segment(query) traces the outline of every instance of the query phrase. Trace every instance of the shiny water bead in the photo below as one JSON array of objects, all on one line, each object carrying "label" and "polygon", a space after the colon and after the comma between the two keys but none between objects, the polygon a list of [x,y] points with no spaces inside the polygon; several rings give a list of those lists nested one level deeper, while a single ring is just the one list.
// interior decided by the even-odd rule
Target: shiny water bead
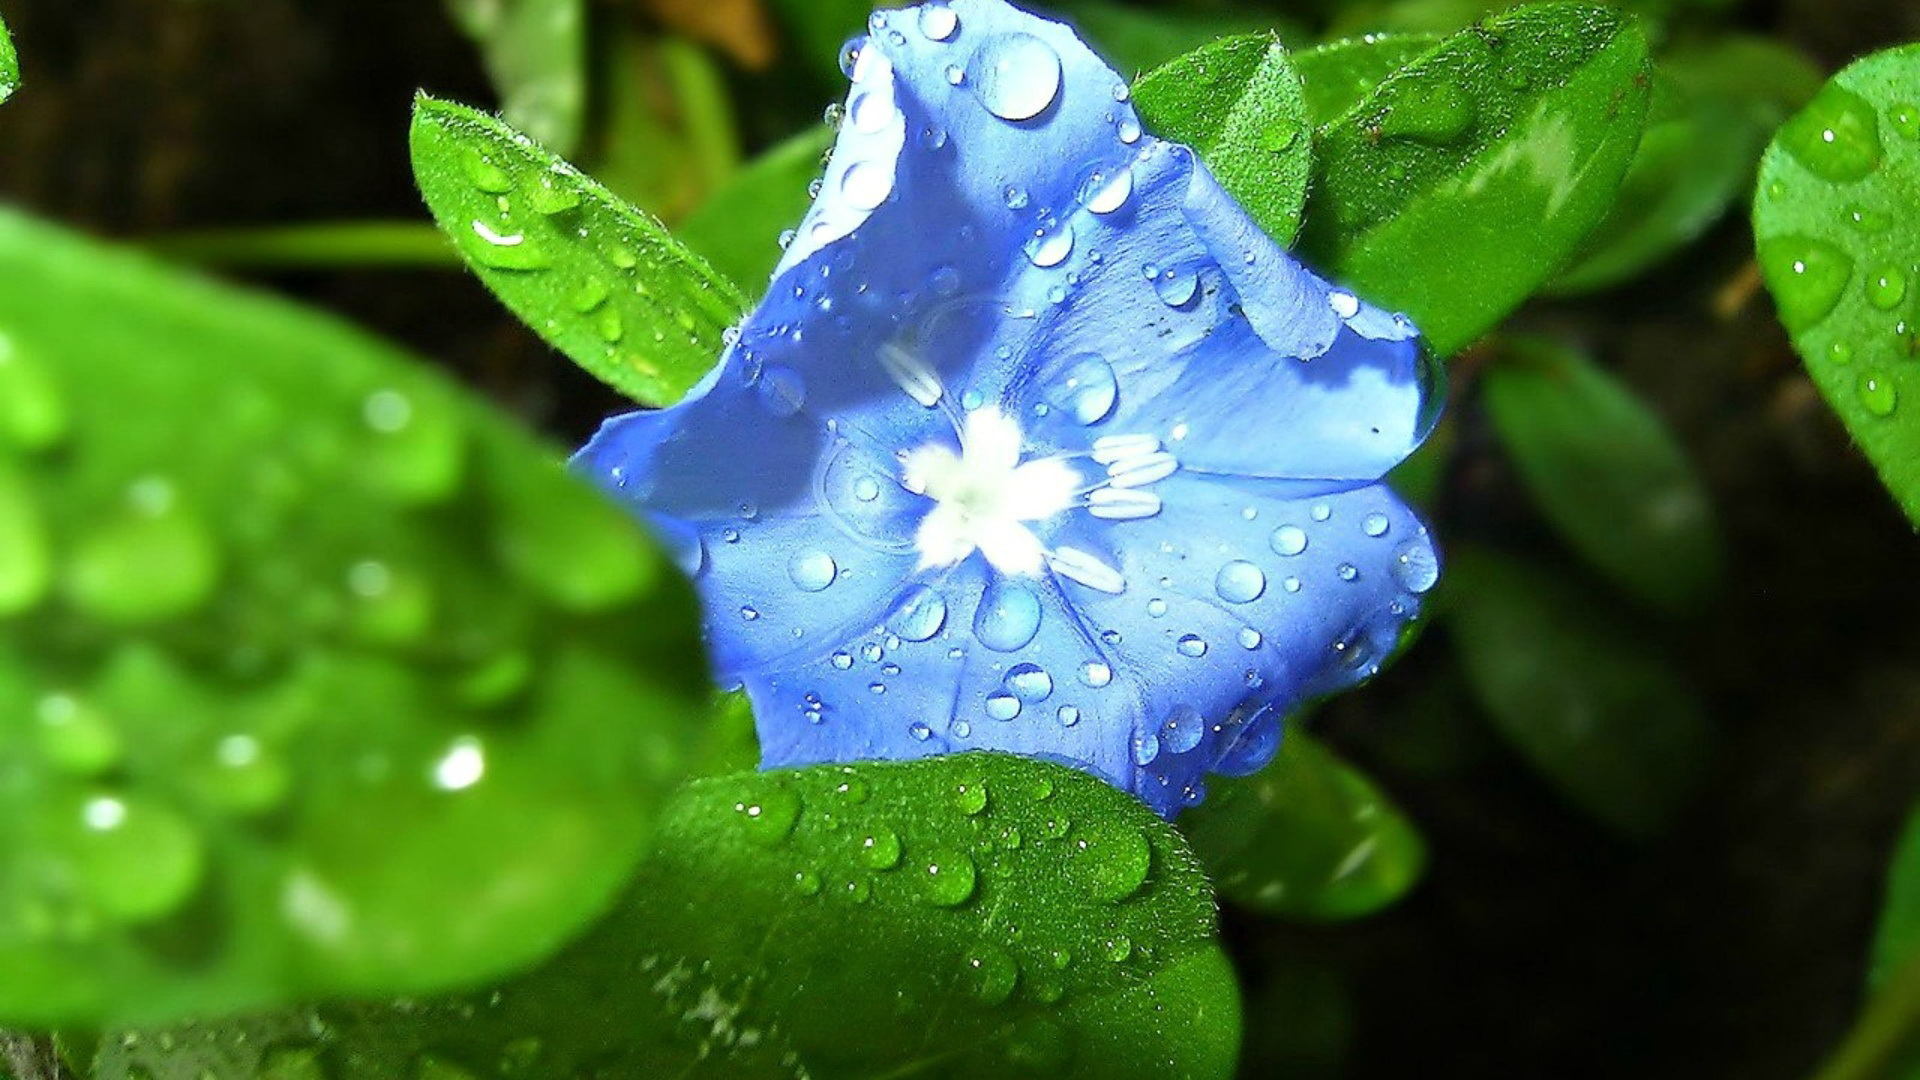
[{"label": "shiny water bead", "polygon": [[990,38],[976,53],[969,70],[981,102],[990,112],[1006,121],[1022,121],[1034,118],[1052,106],[1061,92],[1063,75],[1060,58],[1053,48],[1036,36],[1024,33],[1011,33]]},{"label": "shiny water bead", "polygon": [[820,592],[832,585],[838,573],[836,561],[829,553],[819,550],[807,550],[796,553],[788,563],[789,577],[797,588],[807,592]]},{"label": "shiny water bead", "polygon": [[1002,652],[1013,652],[1027,645],[1038,633],[1042,615],[1039,599],[1028,587],[1008,579],[998,579],[982,599],[975,621],[975,633],[978,640],[989,648]]},{"label": "shiny water bead", "polygon": [[1265,575],[1258,566],[1243,560],[1235,560],[1222,566],[1215,579],[1215,591],[1222,599],[1238,604],[1250,603],[1264,594],[1267,583]]}]

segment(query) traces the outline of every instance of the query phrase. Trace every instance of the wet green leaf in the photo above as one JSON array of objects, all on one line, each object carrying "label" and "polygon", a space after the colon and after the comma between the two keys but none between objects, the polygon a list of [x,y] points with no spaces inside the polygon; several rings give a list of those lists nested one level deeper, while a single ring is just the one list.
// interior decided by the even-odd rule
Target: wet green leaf
[{"label": "wet green leaf", "polygon": [[1723,546],[1707,491],[1675,437],[1649,408],[1586,355],[1549,339],[1515,335],[1503,341],[1483,380],[1485,404],[1500,439],[1538,507],[1569,546],[1626,592],[1658,610],[1696,610],[1711,594],[1723,571]]},{"label": "wet green leaf", "polygon": [[1878,988],[1888,983],[1904,965],[1920,957],[1920,806],[1910,814],[1889,864],[1883,902],[1869,967],[1869,986]]},{"label": "wet green leaf", "polygon": [[1222,37],[1247,34],[1278,35],[1286,40],[1304,40],[1307,34],[1297,25],[1270,14],[1255,15],[1224,12],[1186,12],[1175,10],[1153,10],[1102,0],[1067,0],[1055,4],[1035,5],[1073,25],[1090,45],[1125,77],[1147,72],[1191,52],[1204,49]]},{"label": "wet green leaf", "polygon": [[1572,581],[1486,551],[1455,550],[1449,570],[1452,604],[1446,624],[1475,694],[1504,737],[1573,803],[1593,817],[1627,834],[1646,835],[1663,830],[1691,792],[1708,752],[1710,731],[1695,695],[1668,658],[1647,642],[1645,633],[1610,610],[1606,602]]},{"label": "wet green leaf", "polygon": [[1309,123],[1317,127],[1331,122],[1373,91],[1383,81],[1440,44],[1443,39],[1439,34],[1379,34],[1333,42],[1292,54],[1292,60],[1303,81]]},{"label": "wet green leaf", "polygon": [[522,435],[398,349],[286,303],[202,281],[5,212],[0,220],[0,508],[0,972],[0,1022],[28,1025],[167,1018],[327,995],[424,991],[493,975],[542,956],[600,912],[630,875],[668,785],[684,774],[703,702],[693,596],[623,512],[565,474],[555,452]]},{"label": "wet green leaf", "polygon": [[1907,514],[1920,523],[1920,325],[1920,224],[1911,212],[1914,191],[1920,188],[1920,44],[1880,52],[1847,67],[1779,131],[1763,157],[1753,215],[1761,270],[1784,323],[1813,378]]},{"label": "wet green leaf", "polygon": [[1317,134],[1313,191],[1300,246],[1308,260],[1375,302],[1410,313],[1440,355],[1453,353],[1493,326],[1558,269],[1607,210],[1639,140],[1649,82],[1645,38],[1627,15],[1573,3],[1524,7],[1454,35],[1381,85]]},{"label": "wet green leaf", "polygon": [[20,82],[17,55],[11,36],[4,22],[0,20],[0,102],[4,102],[17,90]]},{"label": "wet green leaf", "polygon": [[1194,147],[1221,184],[1277,243],[1290,244],[1299,227],[1312,165],[1312,145],[1301,81],[1277,37],[1263,33],[1224,39],[1178,58],[1140,78],[1133,91],[1143,122],[1158,136]]},{"label": "wet green leaf", "polygon": [[575,151],[582,133],[587,93],[586,0],[447,0],[457,24],[478,44],[489,76],[499,94],[506,121],[563,155]]},{"label": "wet green leaf", "polygon": [[1787,113],[1805,103],[1819,83],[1818,71],[1796,50],[1762,39],[1725,38],[1704,47],[1676,52],[1661,60],[1646,131],[1611,212],[1587,242],[1582,256],[1555,280],[1551,291],[1570,294],[1623,282],[1690,243],[1723,216],[1737,197],[1747,190],[1765,144]]},{"label": "wet green leaf", "polygon": [[[975,755],[761,773],[697,782],[676,796],[631,892],[612,917],[540,971],[460,999],[383,1008],[328,1008],[257,1023],[103,1040],[99,1080],[148,1075],[157,1080],[234,1080],[261,1075],[278,1056],[306,1053],[355,1063],[335,1080],[413,1080],[420,1076],[490,1075],[512,1062],[520,1075],[620,1077],[875,1077],[1224,1078],[1232,1075],[1239,1039],[1238,988],[1214,935],[1214,907],[1204,875],[1179,835],[1135,800],[1088,775],[1028,759]],[[425,1072],[428,1058],[455,1072]]]},{"label": "wet green leaf", "polygon": [[1425,847],[1415,828],[1363,773],[1345,763],[1296,724],[1286,733],[1276,762],[1253,777],[1214,779],[1207,802],[1183,814],[1180,824],[1223,895],[1234,902],[1265,913],[1309,920],[1348,920],[1374,913],[1399,899],[1418,881],[1425,864]]},{"label": "wet green leaf", "polygon": [[416,179],[434,216],[481,279],[535,331],[591,373],[638,402],[657,405],[675,402],[719,360],[724,332],[744,311],[746,301],[734,286],[674,238],[661,225],[499,121],[469,108],[424,97],[416,103],[411,139]]},{"label": "wet green leaf", "polygon": [[799,223],[811,202],[809,186],[822,172],[823,160],[833,143],[833,131],[825,126],[810,129],[779,144],[745,167],[687,218],[677,231],[682,240],[745,291],[759,291],[770,278],[780,258],[779,236]]},{"label": "wet green leaf", "polygon": [[1333,19],[1332,33],[1341,37],[1361,37],[1377,34],[1447,34],[1464,29],[1474,23],[1514,6],[1504,0],[1388,0],[1384,2],[1358,2],[1344,5]]}]

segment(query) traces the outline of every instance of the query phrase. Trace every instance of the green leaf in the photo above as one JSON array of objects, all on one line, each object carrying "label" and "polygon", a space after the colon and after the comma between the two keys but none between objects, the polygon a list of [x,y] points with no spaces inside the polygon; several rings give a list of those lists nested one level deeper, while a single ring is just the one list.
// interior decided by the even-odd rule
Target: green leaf
[{"label": "green leaf", "polygon": [[1747,190],[1765,143],[1788,112],[1805,102],[1795,91],[1803,86],[1808,97],[1819,82],[1817,71],[1798,51],[1763,39],[1726,38],[1706,47],[1674,53],[1661,61],[1645,133],[1612,212],[1589,239],[1582,257],[1555,280],[1551,291],[1564,294],[1606,287],[1625,281],[1693,241],[1724,215],[1736,197]]},{"label": "green leaf", "polygon": [[1194,147],[1221,184],[1277,243],[1290,244],[1299,228],[1312,164],[1312,150],[1302,84],[1277,36],[1263,33],[1224,39],[1178,58],[1142,77],[1134,88],[1136,103],[1147,126],[1158,136]]},{"label": "green leaf", "polygon": [[1468,549],[1454,552],[1450,569],[1452,604],[1446,623],[1473,690],[1503,736],[1573,803],[1598,820],[1628,834],[1649,835],[1663,830],[1690,794],[1708,751],[1710,732],[1696,697],[1669,660],[1649,644],[1643,631],[1612,613],[1604,602],[1574,582],[1490,553]]},{"label": "green leaf", "polygon": [[1718,585],[1724,562],[1722,543],[1707,491],[1674,436],[1650,409],[1587,356],[1549,339],[1516,335],[1506,339],[1482,378],[1487,409],[1500,439],[1537,506],[1571,548],[1631,596],[1666,612],[1698,609]]},{"label": "green leaf", "polygon": [[1813,378],[1911,520],[1920,523],[1920,366],[1920,224],[1912,216],[1913,193],[1920,188],[1920,44],[1877,53],[1842,70],[1806,107],[1783,126],[1763,158],[1753,216],[1761,270],[1784,323]]},{"label": "green leaf", "polygon": [[449,9],[462,29],[479,44],[488,75],[499,93],[505,120],[562,155],[576,150],[583,130],[587,93],[586,0],[448,0]]},{"label": "green leaf", "polygon": [[417,102],[411,131],[415,177],[434,216],[481,279],[535,331],[595,376],[641,403],[659,405],[675,402],[718,361],[725,333],[747,303],[734,287],[651,218],[497,120],[473,110],[422,96]]},{"label": "green leaf", "polygon": [[20,80],[16,50],[4,21],[0,21],[0,102],[4,102],[18,89]]},{"label": "green leaf", "polygon": [[1207,802],[1184,813],[1180,825],[1224,896],[1241,905],[1270,914],[1313,920],[1348,920],[1372,914],[1399,899],[1418,881],[1425,864],[1425,847],[1417,831],[1364,774],[1341,761],[1292,720],[1275,763],[1252,777],[1214,779]]},{"label": "green leaf", "polygon": [[1317,128],[1331,122],[1372,92],[1382,82],[1437,46],[1444,40],[1438,34],[1380,34],[1333,42],[1292,54],[1292,61],[1303,82],[1309,122]]},{"label": "green leaf", "polygon": [[596,46],[606,70],[598,153],[593,165],[593,176],[608,189],[648,213],[670,222],[679,222],[737,167],[736,123],[719,63],[707,50],[684,39],[658,36],[628,25],[603,36]]},{"label": "green leaf", "polygon": [[1302,27],[1270,14],[1253,15],[1224,12],[1192,13],[1168,10],[1151,10],[1103,0],[1066,0],[1044,6],[1073,25],[1087,42],[1125,77],[1152,70],[1185,54],[1206,48],[1220,38],[1240,34],[1278,35],[1287,40],[1303,40],[1308,36]]},{"label": "green leaf", "polygon": [[840,55],[843,45],[853,38],[865,33],[868,16],[878,6],[884,6],[877,0],[766,0],[767,5],[789,31],[790,41],[789,51],[797,62],[811,67],[818,76],[829,82],[844,82],[839,67]]},{"label": "green leaf", "polygon": [[1889,983],[1904,965],[1920,960],[1920,807],[1916,807],[1905,824],[1889,865],[1883,904],[1871,955],[1868,984],[1876,989]]},{"label": "green leaf", "polygon": [[913,1077],[1203,1078],[1232,1076],[1240,1036],[1235,978],[1214,938],[1214,908],[1204,876],[1178,834],[1132,798],[1080,772],[1023,758],[972,755],[743,775],[694,783],[675,798],[632,890],[613,916],[539,972],[461,998],[383,1008],[327,1008],[259,1023],[103,1040],[97,1077],[190,1080],[270,1076],[274,1055],[353,1056],[352,1080],[489,1075],[509,1061],[524,1075],[652,1077]]},{"label": "green leaf", "polygon": [[777,145],[740,171],[683,222],[677,233],[685,243],[744,290],[759,290],[771,277],[780,257],[779,236],[799,223],[810,204],[809,184],[822,173],[823,159],[833,144],[834,132],[825,126],[812,128]]},{"label": "green leaf", "polygon": [[398,349],[290,304],[200,280],[5,212],[0,216],[0,507],[0,972],[0,1022],[29,1025],[158,1019],[337,994],[418,992],[494,975],[543,955],[603,910],[630,875],[669,784],[685,773],[704,690],[691,592],[622,511],[567,475],[553,451],[524,436]]},{"label": "green leaf", "polygon": [[1317,134],[1313,196],[1300,246],[1308,260],[1377,303],[1410,313],[1440,356],[1455,352],[1494,325],[1558,269],[1607,210],[1639,140],[1649,81],[1644,37],[1627,15],[1572,3],[1525,7],[1460,32],[1392,77]]}]

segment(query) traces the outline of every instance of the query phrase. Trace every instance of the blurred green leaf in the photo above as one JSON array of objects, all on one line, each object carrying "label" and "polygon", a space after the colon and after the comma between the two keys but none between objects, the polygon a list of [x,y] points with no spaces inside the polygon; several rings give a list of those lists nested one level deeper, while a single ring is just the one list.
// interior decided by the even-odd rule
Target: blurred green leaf
[{"label": "blurred green leaf", "polygon": [[842,48],[848,41],[865,33],[867,19],[876,6],[885,6],[873,0],[767,0],[768,6],[775,12],[790,37],[789,52],[798,64],[812,68],[822,80],[836,84],[843,83],[839,65]]},{"label": "blurred green leaf", "polygon": [[17,56],[14,44],[4,21],[0,21],[0,102],[7,100],[18,88],[20,81]]},{"label": "blurred green leaf", "polygon": [[555,453],[512,429],[399,350],[311,312],[117,253],[8,212],[0,216],[0,477],[0,972],[0,1020],[21,1025],[152,1020],[332,994],[420,992],[494,975],[542,956],[601,911],[629,876],[668,785],[684,774],[704,700],[693,596],[622,511],[564,473]]},{"label": "blurred green leaf", "polygon": [[1088,775],[1031,759],[974,755],[761,773],[697,782],[676,796],[630,894],[612,917],[542,970],[467,997],[386,1008],[330,1008],[263,1021],[101,1041],[100,1080],[225,1080],[266,1075],[296,1054],[353,1062],[336,1080],[399,1080],[491,1074],[615,1077],[972,1077],[1231,1077],[1239,1040],[1238,987],[1214,935],[1214,908],[1205,878],[1179,835],[1137,801]]},{"label": "blurred green leaf", "polygon": [[1610,286],[1630,278],[1693,241],[1724,215],[1736,197],[1748,189],[1765,143],[1790,110],[1801,106],[1819,84],[1818,70],[1795,49],[1763,39],[1724,38],[1700,48],[1675,52],[1661,60],[1645,134],[1611,213],[1588,240],[1583,255],[1553,282],[1554,293],[1572,293]]},{"label": "blurred green leaf", "polygon": [[1272,14],[1238,14],[1222,11],[1200,13],[1175,10],[1152,10],[1104,0],[1067,0],[1033,5],[1042,12],[1063,18],[1077,29],[1085,41],[1127,78],[1156,68],[1188,53],[1203,49],[1220,38],[1235,35],[1278,36],[1286,40],[1303,40],[1307,35],[1301,27]]},{"label": "blurred green leaf", "polygon": [[744,310],[746,301],[734,286],[674,238],[661,225],[499,121],[471,109],[422,96],[416,105],[411,136],[416,179],[434,216],[481,279],[535,331],[595,376],[641,403],[659,405],[675,402],[718,361],[725,331]]},{"label": "blurred green leaf", "polygon": [[1645,633],[1610,611],[1605,601],[1569,580],[1491,553],[1472,549],[1454,550],[1449,570],[1452,604],[1446,624],[1474,692],[1502,734],[1572,802],[1596,819],[1628,834],[1647,835],[1662,831],[1689,795],[1709,751],[1710,731],[1697,699],[1671,662],[1647,642]]},{"label": "blurred green leaf", "polygon": [[1760,268],[1784,323],[1813,378],[1912,521],[1920,522],[1920,364],[1920,223],[1912,213],[1913,193],[1920,188],[1920,44],[1879,52],[1844,69],[1809,104],[1782,127],[1763,157],[1753,213]]},{"label": "blurred green leaf", "polygon": [[745,291],[759,291],[770,278],[780,258],[779,236],[798,225],[812,201],[808,186],[822,173],[823,160],[833,144],[834,132],[825,126],[808,129],[769,150],[734,176],[731,182],[714,192],[676,231],[681,239]]},{"label": "blurred green leaf", "polygon": [[1352,108],[1387,78],[1438,46],[1443,40],[1438,34],[1374,34],[1369,36],[1333,42],[1293,53],[1292,60],[1303,81],[1309,123],[1317,127],[1327,124]]},{"label": "blurred green leaf", "polygon": [[1454,352],[1493,326],[1558,269],[1607,210],[1639,140],[1649,82],[1645,39],[1627,15],[1572,3],[1525,7],[1459,33],[1385,81],[1345,114],[1318,130],[1314,182],[1301,249],[1310,261],[1375,302],[1410,313],[1440,356]]},{"label": "blurred green leaf", "polygon": [[629,27],[604,35],[597,46],[605,66],[603,112],[592,170],[595,179],[619,197],[668,222],[680,222],[738,167],[737,124],[719,63],[704,49],[682,38],[654,36]]},{"label": "blurred green leaf", "polygon": [[1869,971],[1869,985],[1877,989],[1891,980],[1903,965],[1920,958],[1920,807],[1915,807],[1901,833],[1889,865],[1879,923],[1873,946]]},{"label": "blurred green leaf", "polygon": [[505,120],[562,155],[576,150],[582,133],[587,94],[586,0],[447,0],[456,22],[478,43],[489,76],[500,96]]},{"label": "blurred green leaf", "polygon": [[1142,120],[1159,136],[1194,147],[1223,186],[1276,242],[1289,245],[1299,228],[1312,164],[1312,146],[1301,82],[1277,36],[1258,34],[1224,39],[1180,57],[1142,77],[1133,89]]},{"label": "blurred green leaf", "polygon": [[1335,14],[1330,30],[1331,36],[1360,38],[1368,35],[1447,34],[1462,30],[1474,23],[1515,6],[1505,0],[1390,0],[1384,3],[1362,1],[1345,5]]},{"label": "blurred green leaf", "polygon": [[1708,495],[1684,450],[1658,417],[1609,373],[1580,352],[1547,338],[1515,335],[1505,339],[1483,377],[1484,401],[1498,435],[1535,502],[1565,542],[1618,587],[1645,603],[1667,612],[1697,609],[1718,585],[1724,561],[1722,542]]},{"label": "blurred green leaf", "polygon": [[1341,761],[1292,720],[1275,763],[1252,777],[1212,779],[1207,802],[1184,813],[1179,824],[1223,895],[1239,904],[1269,914],[1312,920],[1348,920],[1371,914],[1400,899],[1418,880],[1425,865],[1425,847],[1417,831],[1364,774]]},{"label": "blurred green leaf", "polygon": [[1386,479],[1389,486],[1411,504],[1422,509],[1431,509],[1440,496],[1458,439],[1458,425],[1451,415],[1445,415],[1440,421],[1423,444],[1390,471]]}]

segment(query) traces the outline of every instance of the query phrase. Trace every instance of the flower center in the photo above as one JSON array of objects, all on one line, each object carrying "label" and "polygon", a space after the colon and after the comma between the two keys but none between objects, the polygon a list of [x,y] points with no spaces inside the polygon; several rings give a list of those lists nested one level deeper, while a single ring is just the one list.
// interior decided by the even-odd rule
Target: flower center
[{"label": "flower center", "polygon": [[1083,480],[1079,472],[1057,457],[1022,462],[1023,435],[1018,422],[990,406],[968,411],[960,426],[960,452],[934,442],[901,454],[903,485],[933,500],[935,504],[922,521],[914,537],[922,568],[953,566],[978,550],[998,572],[1016,575],[1038,575],[1047,563],[1046,548],[1026,523],[1044,521],[1074,506]]}]

